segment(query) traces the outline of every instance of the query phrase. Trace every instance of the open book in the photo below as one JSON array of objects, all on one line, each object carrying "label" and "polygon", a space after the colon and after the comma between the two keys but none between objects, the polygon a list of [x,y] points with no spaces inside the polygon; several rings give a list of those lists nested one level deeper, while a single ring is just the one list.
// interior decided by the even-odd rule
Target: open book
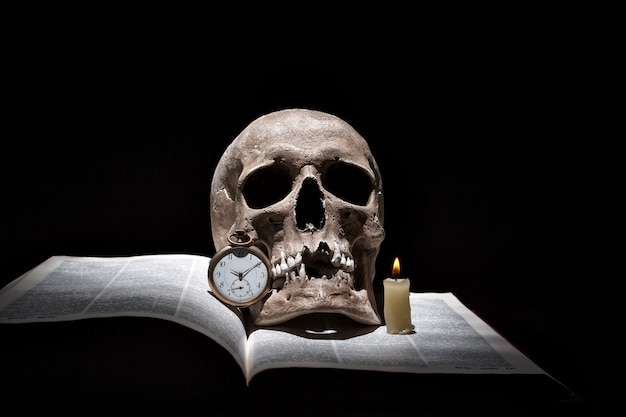
[{"label": "open book", "polygon": [[414,333],[406,335],[387,334],[385,326],[366,326],[339,315],[325,314],[310,314],[289,321],[280,326],[255,328],[248,319],[245,311],[229,307],[220,302],[210,293],[207,278],[209,257],[187,254],[163,254],[122,257],[82,257],[54,256],[10,283],[0,293],[0,323],[21,323],[76,320],[92,318],[134,316],[168,320],[193,329],[214,340],[231,354],[243,373],[247,384],[261,371],[280,368],[332,368],[404,373],[503,374],[545,374],[545,372],[467,308],[451,293],[410,293],[410,300]]}]

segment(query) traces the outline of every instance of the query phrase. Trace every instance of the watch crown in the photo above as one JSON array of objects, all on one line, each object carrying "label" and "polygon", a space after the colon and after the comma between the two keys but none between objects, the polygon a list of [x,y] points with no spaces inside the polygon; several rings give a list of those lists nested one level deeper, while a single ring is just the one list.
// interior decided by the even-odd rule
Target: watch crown
[{"label": "watch crown", "polygon": [[248,245],[251,241],[251,237],[247,234],[245,230],[241,229],[236,229],[235,232],[228,237],[228,241],[232,244],[236,246],[241,246]]}]

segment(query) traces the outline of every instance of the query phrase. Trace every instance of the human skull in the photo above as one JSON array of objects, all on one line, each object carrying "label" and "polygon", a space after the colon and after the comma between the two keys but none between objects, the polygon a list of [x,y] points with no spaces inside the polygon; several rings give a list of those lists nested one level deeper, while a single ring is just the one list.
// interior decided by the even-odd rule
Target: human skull
[{"label": "human skull", "polygon": [[286,109],[262,116],[250,123],[229,145],[217,164],[211,184],[210,205],[211,230],[215,249],[219,250],[228,245],[227,237],[239,229],[245,230],[259,248],[267,254],[272,264],[272,289],[269,296],[249,309],[255,324],[261,326],[278,324],[301,315],[312,313],[340,313],[360,323],[374,325],[382,323],[376,307],[373,286],[376,258],[385,235],[383,224],[383,197],[381,177],[378,166],[366,141],[348,123],[333,115],[308,109]]}]

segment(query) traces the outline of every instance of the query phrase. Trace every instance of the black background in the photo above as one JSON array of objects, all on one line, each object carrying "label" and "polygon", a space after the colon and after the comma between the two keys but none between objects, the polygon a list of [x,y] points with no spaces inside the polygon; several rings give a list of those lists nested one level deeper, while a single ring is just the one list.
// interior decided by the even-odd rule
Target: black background
[{"label": "black background", "polygon": [[383,174],[386,237],[377,261],[376,285],[390,273],[393,257],[400,256],[403,276],[411,278],[412,291],[450,291],[527,355],[588,402],[603,402],[615,392],[604,376],[610,366],[600,353],[612,343],[602,301],[616,277],[603,274],[599,254],[611,257],[593,231],[611,226],[602,197],[611,178],[598,172],[610,167],[611,148],[601,144],[602,127],[592,115],[598,100],[588,98],[595,82],[580,66],[582,37],[564,40],[557,32],[531,38],[528,31],[460,33],[446,40],[439,36],[405,42],[395,51],[371,54],[369,41],[284,43],[285,34],[262,42],[249,37],[245,44],[225,47],[223,38],[191,39],[146,31],[118,37],[116,28],[104,25],[91,31],[88,23],[68,30],[61,26],[27,35],[27,43],[13,46],[8,66],[3,155],[2,247],[3,285],[53,255],[132,255],[150,253],[192,253],[213,255],[208,207],[211,176],[222,151],[248,123],[265,113],[297,106],[330,112],[349,122],[368,142]]}]

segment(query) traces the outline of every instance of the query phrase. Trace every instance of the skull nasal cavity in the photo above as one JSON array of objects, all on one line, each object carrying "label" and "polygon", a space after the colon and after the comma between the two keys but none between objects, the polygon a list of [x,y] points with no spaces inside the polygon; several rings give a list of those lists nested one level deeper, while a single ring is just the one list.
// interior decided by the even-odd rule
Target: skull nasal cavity
[{"label": "skull nasal cavity", "polygon": [[302,187],[298,196],[295,210],[297,227],[301,230],[304,230],[312,226],[320,230],[324,225],[325,221],[325,216],[323,204],[323,195],[316,182],[314,179],[309,178],[304,181]]}]

